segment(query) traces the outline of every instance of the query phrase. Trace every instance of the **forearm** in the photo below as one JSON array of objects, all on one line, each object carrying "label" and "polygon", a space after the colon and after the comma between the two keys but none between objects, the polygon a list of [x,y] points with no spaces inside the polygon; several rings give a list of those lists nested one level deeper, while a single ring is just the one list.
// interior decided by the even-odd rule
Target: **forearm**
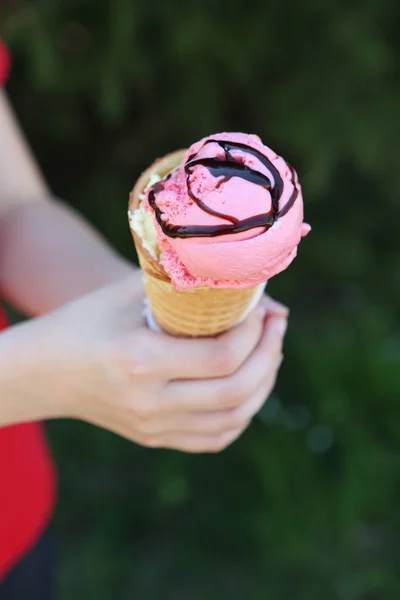
[{"label": "forearm", "polygon": [[[15,326],[0,333],[0,427],[20,422],[46,419],[63,415],[62,402],[63,386],[60,385],[62,378],[58,368],[53,363],[58,349],[53,345],[46,348],[45,337],[41,334],[42,324],[40,319]],[[59,385],[52,385],[52,380],[58,372]]]},{"label": "forearm", "polygon": [[110,283],[130,273],[133,267],[120,258],[95,231],[75,212],[61,203],[53,200],[45,181],[27,143],[4,91],[0,90],[0,293],[26,314],[36,315],[46,312],[97,287]]},{"label": "forearm", "polygon": [[86,223],[77,213],[60,202],[41,198],[26,204],[21,204],[4,215],[0,222],[0,288],[3,295],[13,304],[27,314],[36,315],[49,311],[64,303],[103,285],[110,283],[127,275],[132,271],[132,266],[116,254],[93,228]]},{"label": "forearm", "polygon": [[26,203],[38,196],[44,197],[50,193],[47,184],[21,129],[5,91],[0,88],[0,215],[21,203]]}]

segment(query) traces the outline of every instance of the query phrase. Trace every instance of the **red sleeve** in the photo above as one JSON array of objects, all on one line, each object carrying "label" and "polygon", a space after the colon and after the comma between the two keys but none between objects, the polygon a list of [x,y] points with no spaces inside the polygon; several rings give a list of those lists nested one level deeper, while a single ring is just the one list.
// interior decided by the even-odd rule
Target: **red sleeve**
[{"label": "red sleeve", "polygon": [[11,60],[10,61],[10,56],[5,46],[0,39],[0,87],[4,84],[7,78],[9,72]]}]

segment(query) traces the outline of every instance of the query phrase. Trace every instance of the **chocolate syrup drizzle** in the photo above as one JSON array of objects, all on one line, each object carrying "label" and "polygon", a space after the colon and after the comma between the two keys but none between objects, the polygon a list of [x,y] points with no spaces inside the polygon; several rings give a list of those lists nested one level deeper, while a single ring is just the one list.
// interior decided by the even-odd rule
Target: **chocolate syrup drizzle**
[{"label": "chocolate syrup drizzle", "polygon": [[[229,224],[224,224],[208,226],[186,226],[172,225],[166,222],[162,218],[163,213],[156,203],[156,195],[164,189],[164,182],[160,181],[153,185],[149,192],[148,201],[164,234],[171,238],[212,237],[240,232],[259,227],[264,227],[267,231],[276,220],[286,215],[294,204],[298,196],[297,179],[296,173],[292,166],[288,164],[291,175],[291,181],[294,187],[293,193],[284,207],[279,211],[279,201],[283,192],[284,185],[281,175],[268,158],[257,150],[243,143],[212,139],[208,139],[203,145],[199,151],[189,156],[184,166],[186,177],[187,190],[190,197],[203,211],[229,222]],[[222,177],[215,186],[218,188],[233,177],[239,177],[254,184],[262,187],[269,191],[271,196],[271,211],[240,220],[233,216],[221,213],[208,206],[194,194],[191,184],[191,175],[197,164],[205,167],[215,178]],[[269,170],[274,180],[273,184],[268,176],[247,166],[232,156],[231,151],[239,149],[254,156]],[[224,151],[224,158],[196,158],[202,149],[209,143],[217,143]]]}]

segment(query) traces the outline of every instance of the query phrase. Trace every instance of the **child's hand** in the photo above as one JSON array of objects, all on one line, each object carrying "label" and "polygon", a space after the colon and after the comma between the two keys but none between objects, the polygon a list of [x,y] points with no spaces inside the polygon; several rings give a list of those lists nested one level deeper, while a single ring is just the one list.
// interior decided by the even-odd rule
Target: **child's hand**
[{"label": "child's hand", "polygon": [[143,292],[140,272],[122,283],[100,289],[36,321],[38,336],[36,342],[37,360],[44,364],[35,372],[41,374],[42,381],[31,382],[54,398],[54,416],[72,416],[101,426],[145,446],[171,448],[193,452],[219,452],[231,443],[244,431],[273,388],[282,356],[282,345],[287,323],[287,308],[267,298],[237,327],[215,338],[190,339],[178,338],[149,331],[142,316]]}]

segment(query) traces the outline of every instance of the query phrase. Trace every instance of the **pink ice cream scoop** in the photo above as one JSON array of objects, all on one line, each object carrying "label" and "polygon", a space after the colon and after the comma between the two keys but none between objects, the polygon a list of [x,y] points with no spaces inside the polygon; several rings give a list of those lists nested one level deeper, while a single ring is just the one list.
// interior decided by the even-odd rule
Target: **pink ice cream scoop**
[{"label": "pink ice cream scoop", "polygon": [[310,226],[303,222],[303,202],[301,188],[295,170],[272,150],[263,144],[258,136],[241,133],[220,133],[200,140],[188,149],[179,168],[148,189],[144,202],[144,211],[151,211],[156,229],[163,267],[178,291],[202,286],[243,288],[253,286],[265,281],[288,267],[295,257],[300,239],[310,231]]}]

